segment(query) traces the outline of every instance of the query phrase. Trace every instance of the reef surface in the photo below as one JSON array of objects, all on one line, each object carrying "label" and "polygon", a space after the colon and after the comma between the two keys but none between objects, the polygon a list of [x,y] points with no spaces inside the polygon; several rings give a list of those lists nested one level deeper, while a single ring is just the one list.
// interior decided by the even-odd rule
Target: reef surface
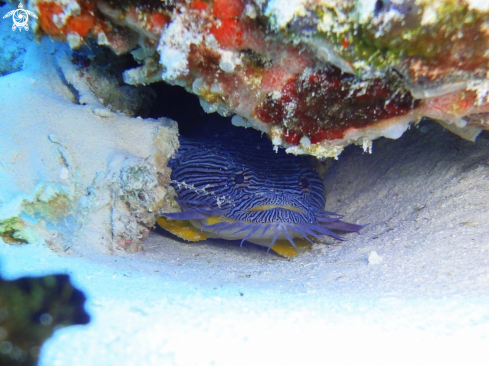
[{"label": "reef surface", "polygon": [[73,66],[68,46],[45,39],[40,45],[32,44],[26,55],[23,71],[0,78],[0,93],[2,121],[0,157],[0,240],[9,243],[44,243],[57,252],[68,253],[79,243],[110,252],[121,250],[137,251],[167,203],[165,199],[170,175],[167,163],[178,146],[176,122],[165,118],[155,119],[131,118],[120,112],[114,112],[95,96],[90,87]]},{"label": "reef surface", "polygon": [[489,7],[484,1],[468,0],[461,1],[447,0],[434,2],[426,0],[367,1],[257,0],[161,1],[145,0],[108,1],[86,0],[30,0],[26,6],[39,16],[33,21],[37,36],[48,35],[54,39],[66,41],[73,48],[78,48],[91,39],[120,55],[130,52],[140,65],[124,71],[124,82],[132,85],[149,84],[160,80],[183,87],[199,96],[203,108],[208,112],[232,115],[235,125],[254,127],[268,133],[274,144],[287,147],[289,152],[297,154],[307,153],[321,157],[337,157],[344,147],[354,142],[369,150],[373,139],[380,137],[399,138],[410,125],[424,116],[432,118],[464,138],[472,140],[483,130],[489,128],[489,53]]}]

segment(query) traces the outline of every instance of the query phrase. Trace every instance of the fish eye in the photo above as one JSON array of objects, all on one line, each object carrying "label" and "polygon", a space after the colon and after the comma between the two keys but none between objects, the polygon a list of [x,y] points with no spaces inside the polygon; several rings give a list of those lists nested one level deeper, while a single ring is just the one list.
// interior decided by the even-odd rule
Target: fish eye
[{"label": "fish eye", "polygon": [[306,177],[301,177],[299,181],[299,183],[303,193],[306,193],[310,191],[309,188],[309,182]]},{"label": "fish eye", "polygon": [[234,178],[235,187],[238,188],[243,188],[248,187],[247,176],[246,178],[245,172],[241,171],[236,174]]},{"label": "fish eye", "polygon": [[235,184],[239,185],[244,183],[245,178],[244,175],[245,174],[240,173],[235,175]]}]

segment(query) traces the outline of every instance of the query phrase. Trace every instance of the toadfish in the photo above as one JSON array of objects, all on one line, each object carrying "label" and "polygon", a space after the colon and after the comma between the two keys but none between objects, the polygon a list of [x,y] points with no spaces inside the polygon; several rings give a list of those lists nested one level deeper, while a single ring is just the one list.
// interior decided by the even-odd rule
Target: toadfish
[{"label": "toadfish", "polygon": [[288,155],[283,149],[274,150],[269,140],[264,137],[247,139],[244,135],[238,136],[225,136],[215,139],[204,139],[180,138],[180,149],[170,161],[169,166],[172,170],[171,183],[178,196],[176,200],[183,211],[176,213],[165,213],[157,221],[162,228],[188,241],[197,241],[209,238],[217,238],[246,241],[268,247],[284,257],[292,257],[315,239],[325,235],[340,240],[344,239],[332,230],[358,232],[363,226],[353,224],[341,221],[342,216],[324,210],[326,199],[324,183],[311,161],[312,157]]}]

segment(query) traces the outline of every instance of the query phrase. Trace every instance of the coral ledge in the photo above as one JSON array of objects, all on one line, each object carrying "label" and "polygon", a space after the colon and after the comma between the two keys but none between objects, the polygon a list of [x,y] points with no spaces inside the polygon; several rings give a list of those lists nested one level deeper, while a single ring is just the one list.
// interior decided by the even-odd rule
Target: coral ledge
[{"label": "coral ledge", "polygon": [[124,71],[124,81],[131,85],[147,84],[161,80],[181,86],[198,95],[204,110],[233,116],[233,124],[251,126],[269,134],[274,144],[286,147],[294,154],[306,153],[322,157],[337,156],[347,144],[356,143],[369,150],[373,139],[381,136],[396,138],[421,117],[431,117],[466,139],[473,140],[481,130],[489,128],[489,53],[489,6],[474,0],[456,1],[452,0],[358,1],[214,0],[171,1],[139,0],[113,1],[79,0],[32,0],[26,5],[39,16],[35,25],[36,33],[68,42],[72,48],[77,48],[90,38],[113,49],[116,54],[131,52],[141,66]]}]

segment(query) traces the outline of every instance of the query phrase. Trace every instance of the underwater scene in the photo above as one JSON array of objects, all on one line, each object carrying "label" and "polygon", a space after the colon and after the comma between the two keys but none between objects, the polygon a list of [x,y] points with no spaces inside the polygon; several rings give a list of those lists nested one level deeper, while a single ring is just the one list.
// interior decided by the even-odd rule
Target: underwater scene
[{"label": "underwater scene", "polygon": [[489,2],[479,0],[7,0],[0,3],[0,365],[82,366],[129,365],[486,365],[489,346]]}]

